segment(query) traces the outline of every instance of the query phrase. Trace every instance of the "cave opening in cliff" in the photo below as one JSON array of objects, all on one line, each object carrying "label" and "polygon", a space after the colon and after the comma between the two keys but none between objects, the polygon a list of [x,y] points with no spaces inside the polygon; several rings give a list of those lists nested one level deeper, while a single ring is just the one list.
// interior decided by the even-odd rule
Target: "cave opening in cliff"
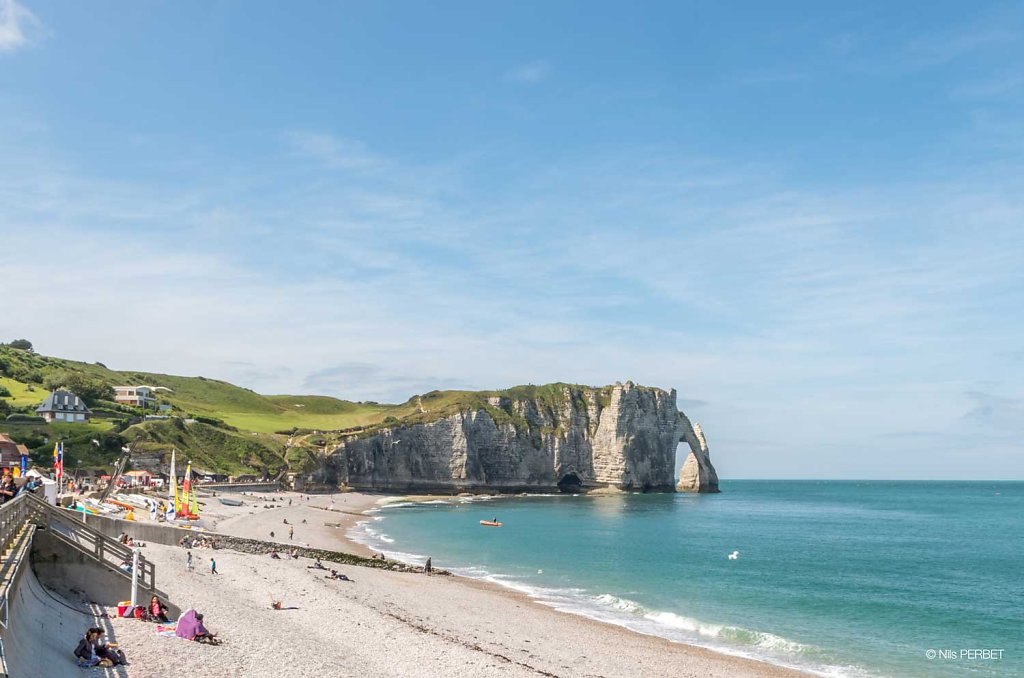
[{"label": "cave opening in cliff", "polygon": [[582,488],[582,481],[576,473],[569,473],[564,475],[558,483],[559,491],[565,493],[578,493]]}]

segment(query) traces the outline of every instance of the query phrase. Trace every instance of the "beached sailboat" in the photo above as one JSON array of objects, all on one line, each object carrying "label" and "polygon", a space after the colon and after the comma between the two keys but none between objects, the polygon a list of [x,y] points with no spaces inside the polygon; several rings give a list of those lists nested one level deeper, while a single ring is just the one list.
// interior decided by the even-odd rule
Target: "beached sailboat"
[{"label": "beached sailboat", "polygon": [[180,509],[178,497],[176,474],[175,466],[176,458],[176,449],[172,447],[172,454],[170,468],[170,505],[166,516],[169,521],[175,520]]},{"label": "beached sailboat", "polygon": [[182,485],[182,495],[179,510],[178,517],[190,520],[199,520],[198,504],[191,478],[191,462],[188,462]]}]

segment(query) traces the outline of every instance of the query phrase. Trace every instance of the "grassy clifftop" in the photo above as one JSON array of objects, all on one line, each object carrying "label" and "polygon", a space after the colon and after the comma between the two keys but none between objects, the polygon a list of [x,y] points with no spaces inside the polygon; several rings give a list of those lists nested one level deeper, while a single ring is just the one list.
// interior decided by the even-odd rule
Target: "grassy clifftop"
[{"label": "grassy clifftop", "polygon": [[33,409],[45,399],[51,387],[73,375],[111,388],[120,385],[144,385],[161,387],[157,394],[161,403],[170,405],[181,414],[216,418],[240,429],[267,433],[295,428],[318,429],[337,429],[363,425],[384,418],[387,407],[375,404],[346,401],[324,396],[265,396],[226,382],[201,376],[187,377],[147,372],[111,370],[101,363],[87,363],[40,355],[0,345],[0,384],[12,394],[4,399],[12,409]]},{"label": "grassy clifftop", "polygon": [[[104,365],[50,357],[0,344],[0,430],[31,447],[36,463],[47,464],[54,440],[64,440],[69,450],[69,465],[80,464],[83,468],[108,466],[118,455],[122,444],[139,439],[144,450],[154,452],[175,448],[202,468],[225,473],[273,472],[286,466],[295,469],[314,463],[317,447],[325,442],[323,436],[311,435],[312,431],[372,432],[386,426],[430,422],[457,412],[484,409],[498,421],[523,423],[509,403],[528,399],[556,411],[570,399],[593,397],[604,406],[610,399],[612,387],[595,388],[565,383],[520,386],[493,391],[432,391],[396,405],[350,401],[324,396],[264,395],[217,379],[109,369]],[[53,387],[76,384],[95,414],[90,424],[49,424],[27,420]],[[112,403],[114,386],[156,386],[159,403],[171,407],[172,420],[139,421],[149,412]],[[183,419],[196,419],[196,423],[185,424]],[[498,406],[489,401],[494,398],[500,399]]]}]

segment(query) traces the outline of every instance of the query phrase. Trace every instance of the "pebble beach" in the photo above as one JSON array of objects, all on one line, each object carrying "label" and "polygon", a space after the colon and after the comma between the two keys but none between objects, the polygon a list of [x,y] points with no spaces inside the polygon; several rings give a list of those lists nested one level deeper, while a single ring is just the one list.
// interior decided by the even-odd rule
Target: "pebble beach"
[{"label": "pebble beach", "polygon": [[[185,570],[186,549],[152,544],[144,550],[157,567],[158,586],[183,610],[191,606],[205,614],[207,626],[224,640],[223,646],[208,646],[159,635],[155,625],[124,619],[111,619],[115,639],[127,653],[130,663],[124,676],[155,677],[178,673],[215,677],[278,676],[283,672],[317,676],[798,676],[799,672],[669,641],[552,610],[517,592],[462,577],[410,573],[325,563],[352,578],[351,582],[327,579],[325,570],[313,569],[310,559],[246,554],[228,550],[194,549],[195,572]],[[304,501],[297,492],[243,497],[243,507],[222,506],[215,498],[207,498],[204,520],[212,531],[237,536],[279,541],[284,555],[290,544],[368,554],[366,548],[345,538],[346,531],[383,498],[355,493],[315,496]],[[209,573],[209,556],[215,555],[220,575]],[[275,600],[281,600],[283,610],[271,609]],[[295,526],[294,539],[288,539],[288,526]]]}]

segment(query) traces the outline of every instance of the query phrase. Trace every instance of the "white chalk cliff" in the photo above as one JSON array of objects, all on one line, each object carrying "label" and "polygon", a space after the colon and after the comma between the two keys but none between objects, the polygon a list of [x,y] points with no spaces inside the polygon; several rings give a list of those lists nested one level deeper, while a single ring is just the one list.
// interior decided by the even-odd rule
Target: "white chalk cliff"
[{"label": "white chalk cliff", "polygon": [[[349,437],[334,448],[321,472],[322,480],[358,489],[409,492],[461,492],[577,491],[601,488],[663,492],[718,492],[718,482],[702,432],[676,406],[676,392],[627,383],[601,388],[561,384],[542,387],[526,387],[482,395],[470,404],[431,419],[429,408],[413,422],[400,421]],[[683,440],[690,449],[677,484],[675,474],[676,447]]]}]

